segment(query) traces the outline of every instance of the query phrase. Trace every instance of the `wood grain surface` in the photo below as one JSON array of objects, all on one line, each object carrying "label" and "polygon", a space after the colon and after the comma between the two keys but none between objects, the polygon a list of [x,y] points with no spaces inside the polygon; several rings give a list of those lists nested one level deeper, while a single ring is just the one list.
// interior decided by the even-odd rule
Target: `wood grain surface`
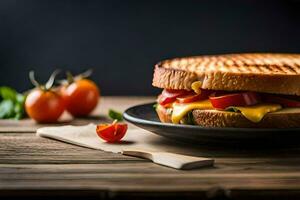
[{"label": "wood grain surface", "polygon": [[[192,147],[202,149],[204,155],[215,158],[215,167],[186,171],[181,171],[156,165],[146,160],[137,158],[79,147],[48,139],[36,137],[34,131],[40,126],[29,120],[16,121],[2,120],[0,124],[0,197],[14,197],[25,196],[37,198],[60,198],[71,197],[77,199],[170,199],[178,198],[185,199],[212,199],[216,198],[243,199],[262,199],[268,197],[274,199],[295,199],[300,198],[300,148],[253,149],[210,147],[196,146]],[[71,123],[76,124],[85,124],[91,122],[109,121],[104,117],[109,107],[121,111],[132,105],[151,101],[155,98],[135,97],[105,97],[90,119],[77,119]],[[170,141],[162,138],[162,141]]]}]

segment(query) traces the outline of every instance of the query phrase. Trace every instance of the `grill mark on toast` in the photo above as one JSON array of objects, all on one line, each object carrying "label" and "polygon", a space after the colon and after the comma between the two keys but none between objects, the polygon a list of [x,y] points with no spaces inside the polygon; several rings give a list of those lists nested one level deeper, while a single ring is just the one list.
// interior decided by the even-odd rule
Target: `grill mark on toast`
[{"label": "grill mark on toast", "polygon": [[152,84],[156,87],[174,89],[184,89],[189,90],[193,81],[200,80],[203,84],[203,89],[222,90],[246,90],[271,93],[277,94],[296,95],[300,96],[300,54],[228,54],[230,55],[214,56],[203,56],[184,58],[180,58],[163,61],[157,64],[154,73]]},{"label": "grill mark on toast", "polygon": [[282,73],[283,72],[282,68],[278,65],[266,65],[265,67],[271,68],[270,69],[270,73],[273,73],[271,72],[276,73]]},{"label": "grill mark on toast", "polygon": [[297,74],[297,71],[290,65],[284,64],[283,66],[284,68],[289,70],[291,72],[295,74]]},{"label": "grill mark on toast", "polygon": [[193,72],[218,71],[218,70],[226,72],[243,73],[258,73],[281,74],[300,74],[300,55],[280,54],[230,54],[228,55],[221,55],[203,56],[184,58],[177,58],[172,60],[168,60],[161,63],[160,66],[161,67],[179,70],[185,70],[187,69]]}]

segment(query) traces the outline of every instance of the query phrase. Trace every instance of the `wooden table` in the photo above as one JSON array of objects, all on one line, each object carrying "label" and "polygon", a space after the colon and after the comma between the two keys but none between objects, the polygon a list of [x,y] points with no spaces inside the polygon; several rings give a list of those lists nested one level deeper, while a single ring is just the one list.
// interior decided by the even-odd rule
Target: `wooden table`
[{"label": "wooden table", "polygon": [[[40,126],[29,120],[15,121],[1,120],[0,128],[0,197],[12,197],[25,196],[49,198],[58,198],[71,197],[77,199],[157,199],[161,197],[168,199],[179,197],[183,199],[206,199],[213,198],[254,199],[269,197],[276,199],[282,199],[290,197],[300,198],[300,148],[286,149],[256,150],[230,149],[224,149],[216,147],[200,147],[205,155],[216,159],[215,167],[186,171],[181,171],[156,165],[146,160],[78,147],[52,140],[36,137],[34,131]],[[123,110],[131,105],[154,101],[152,97],[105,97],[91,119],[78,119],[71,122],[75,124],[83,124],[94,122],[106,121],[105,115],[108,108],[114,108],[118,110]]]}]

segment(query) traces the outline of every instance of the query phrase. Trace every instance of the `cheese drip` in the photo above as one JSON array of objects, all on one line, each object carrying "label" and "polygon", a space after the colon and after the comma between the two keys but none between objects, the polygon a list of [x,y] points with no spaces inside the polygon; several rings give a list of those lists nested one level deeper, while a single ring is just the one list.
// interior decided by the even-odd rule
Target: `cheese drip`
[{"label": "cheese drip", "polygon": [[[237,107],[233,106],[228,108],[233,108],[236,110],[240,111],[243,116],[249,120],[255,123],[257,123],[261,121],[264,116],[268,113],[277,111],[281,109],[282,107],[278,104],[257,104],[259,105],[244,107]],[[173,103],[173,110],[171,119],[174,124],[178,124],[182,118],[186,116],[188,112],[189,112],[195,109],[206,110],[210,110],[214,109],[209,100],[204,100],[202,101],[195,102],[189,103]]]},{"label": "cheese drip", "polygon": [[213,109],[213,107],[210,102],[209,100],[205,100],[196,102],[188,103],[183,103],[185,104],[175,103],[173,104],[172,121],[174,124],[178,124],[183,117],[190,111],[194,110],[195,109]]},{"label": "cheese drip", "polygon": [[270,112],[274,112],[279,110],[282,108],[281,105],[277,104],[260,104],[256,105],[247,107],[234,107],[236,106],[229,107],[240,111],[242,115],[252,122],[256,123],[260,122],[265,115]]}]

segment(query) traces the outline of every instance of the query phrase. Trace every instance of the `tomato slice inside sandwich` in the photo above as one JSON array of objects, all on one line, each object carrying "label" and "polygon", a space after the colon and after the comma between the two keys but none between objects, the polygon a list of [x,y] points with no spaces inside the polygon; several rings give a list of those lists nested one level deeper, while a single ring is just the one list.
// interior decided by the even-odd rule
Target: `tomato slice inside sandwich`
[{"label": "tomato slice inside sandwich", "polygon": [[161,95],[158,97],[157,102],[161,105],[166,105],[175,101],[177,97],[178,97],[191,94],[193,93],[192,91],[182,90],[176,90],[168,89],[164,89]]},{"label": "tomato slice inside sandwich", "polygon": [[231,106],[249,106],[254,105],[260,102],[260,97],[257,93],[253,92],[240,92],[242,93],[237,93],[224,95],[220,96],[213,96],[209,97],[211,103],[214,108],[223,110]]},{"label": "tomato slice inside sandwich", "polygon": [[199,94],[193,93],[186,95],[178,97],[177,98],[178,102],[181,103],[189,103],[202,100],[207,99],[208,99],[208,98],[211,93],[211,91],[207,90],[201,90],[201,94],[200,92]]},{"label": "tomato slice inside sandwich", "polygon": [[284,107],[300,107],[300,101],[295,99],[291,99],[292,97],[285,96],[281,96],[268,94],[264,94],[263,93],[262,98],[264,102],[272,103],[276,103],[282,105]]}]

